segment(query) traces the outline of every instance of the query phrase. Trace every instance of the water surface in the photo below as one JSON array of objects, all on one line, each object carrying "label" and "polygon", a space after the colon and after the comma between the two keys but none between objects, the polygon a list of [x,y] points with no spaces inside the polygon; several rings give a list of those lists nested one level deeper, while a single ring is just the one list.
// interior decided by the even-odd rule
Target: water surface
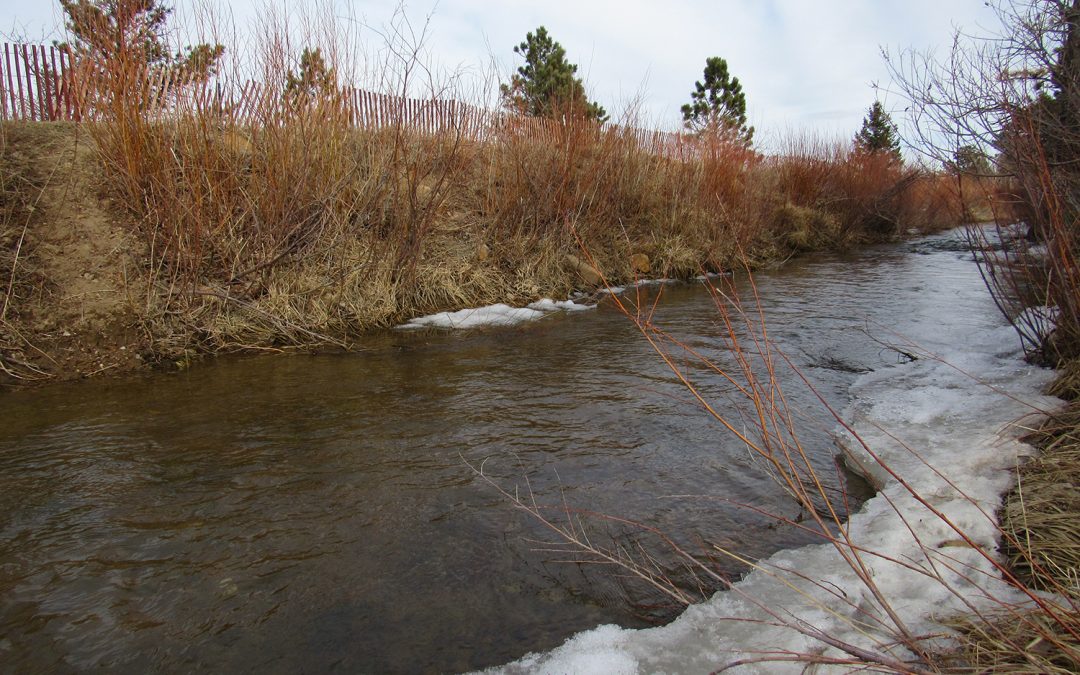
[{"label": "water surface", "polygon": [[[183,373],[61,385],[0,396],[0,661],[13,670],[118,670],[455,671],[492,665],[559,644],[571,633],[603,623],[641,626],[673,616],[671,604],[604,568],[570,563],[542,543],[551,538],[535,520],[513,508],[468,466],[480,466],[506,488],[534,492],[539,502],[613,514],[662,529],[696,553],[717,542],[753,558],[808,541],[808,536],[738,504],[796,518],[800,509],[757,466],[744,446],[698,409],[634,327],[608,300],[591,312],[557,315],[523,326],[455,333],[397,332],[371,338],[366,351],[350,354],[221,360]],[[844,407],[855,376],[905,357],[887,346],[894,328],[914,337],[934,331],[925,303],[947,302],[951,284],[970,284],[974,267],[956,232],[912,243],[878,247],[854,254],[807,257],[756,277],[772,336],[833,406]],[[699,283],[663,287],[655,321],[721,364],[731,364],[712,297]],[[832,420],[794,380],[788,389],[817,467],[833,472]],[[730,386],[690,360],[680,362],[718,406],[734,398]],[[592,521],[590,535],[599,545],[630,545],[642,538],[632,527]],[[661,556],[660,564],[678,577],[678,559]],[[716,568],[735,577],[744,570],[720,560]]]}]

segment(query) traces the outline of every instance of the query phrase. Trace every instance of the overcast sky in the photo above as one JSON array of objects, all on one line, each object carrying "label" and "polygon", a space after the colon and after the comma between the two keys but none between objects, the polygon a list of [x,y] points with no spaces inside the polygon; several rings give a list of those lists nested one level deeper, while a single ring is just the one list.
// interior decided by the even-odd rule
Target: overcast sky
[{"label": "overcast sky", "polygon": [[[671,129],[679,126],[679,107],[686,102],[708,56],[724,56],[746,92],[749,118],[763,141],[783,132],[806,130],[847,137],[854,134],[874,97],[876,83],[885,106],[901,118],[904,102],[891,88],[880,50],[948,48],[955,27],[981,33],[995,30],[995,17],[982,0],[552,0],[544,2],[513,0],[410,0],[403,5],[415,28],[430,20],[426,45],[429,60],[442,69],[479,73],[493,60],[504,79],[518,64],[511,49],[540,24],[566,48],[570,60],[577,63],[591,95],[615,115],[637,96],[652,125]],[[49,34],[59,22],[58,4],[40,0],[0,0],[0,31],[35,39]],[[386,28],[398,4],[392,0],[338,1],[335,13],[360,30],[361,41],[374,45],[382,42],[377,32]],[[216,6],[229,8],[239,29],[265,14],[265,2],[243,0]],[[292,13],[302,12],[305,2],[274,3]],[[188,0],[180,1],[182,16]]]}]

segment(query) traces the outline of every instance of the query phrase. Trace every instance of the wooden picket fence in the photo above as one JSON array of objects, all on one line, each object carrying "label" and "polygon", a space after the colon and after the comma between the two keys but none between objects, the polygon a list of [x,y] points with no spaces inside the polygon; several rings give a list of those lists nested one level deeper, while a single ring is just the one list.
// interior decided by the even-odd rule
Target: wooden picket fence
[{"label": "wooden picket fence", "polygon": [[[418,99],[346,87],[339,94],[336,112],[344,112],[351,125],[368,129],[399,127],[421,134],[452,132],[474,140],[486,140],[511,131],[516,136],[557,143],[566,127],[555,120],[491,110],[450,99]],[[0,120],[43,121],[81,121],[107,114],[90,75],[80,75],[69,52],[63,47],[4,42],[0,63]],[[256,126],[276,124],[288,114],[288,103],[278,89],[251,80],[231,84],[223,78],[202,79],[169,70],[160,70],[124,95],[137,97],[147,114],[163,119],[183,113],[209,114],[234,124]],[[663,156],[685,159],[695,153],[693,137],[687,134],[606,125],[605,131],[621,133],[642,148]]]},{"label": "wooden picket fence", "polygon": [[78,105],[79,98],[74,89],[71,75],[72,59],[66,49],[51,46],[3,43],[3,52],[0,56],[0,120],[20,120],[43,121],[66,120],[78,121],[81,117]]}]

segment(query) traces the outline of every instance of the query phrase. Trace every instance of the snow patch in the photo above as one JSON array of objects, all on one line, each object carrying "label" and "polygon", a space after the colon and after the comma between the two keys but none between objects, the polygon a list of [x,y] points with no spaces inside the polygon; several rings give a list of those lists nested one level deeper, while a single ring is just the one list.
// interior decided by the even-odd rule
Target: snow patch
[{"label": "snow patch", "polygon": [[546,312],[563,311],[572,312],[589,310],[595,307],[591,305],[579,304],[569,300],[563,301],[556,301],[545,298],[532,303],[527,306],[530,309]]},{"label": "snow patch", "polygon": [[[1013,422],[1031,425],[1033,413],[1054,410],[1061,402],[1040,393],[1054,374],[1025,363],[1014,330],[986,317],[985,296],[968,295],[985,292],[974,277],[945,302],[928,306],[920,319],[934,329],[920,339],[928,351],[915,360],[860,375],[852,387],[853,403],[842,413],[870,449],[964,534],[958,533],[879,465],[854,437],[837,432],[855,462],[884,487],[849,519],[850,536],[862,549],[877,553],[862,558],[877,588],[913,635],[936,634],[943,629],[933,620],[1026,599],[1002,581],[991,563],[966,541],[995,551],[995,510],[1013,481],[1016,459],[1030,453]],[[825,543],[775,553],[733,587],[687,610],[670,625],[637,631],[607,625],[576,635],[559,648],[544,654],[533,654],[492,672],[518,673],[709,672],[735,661],[788,652],[846,656],[790,626],[801,624],[857,646],[906,658],[903,648],[892,644],[891,620],[833,545]],[[802,672],[805,664],[774,662],[741,665],[731,673]],[[944,584],[928,576],[930,569],[941,575]],[[985,314],[968,316],[972,304]]]},{"label": "snow patch", "polygon": [[465,329],[486,326],[509,326],[540,319],[555,312],[562,311],[570,312],[587,310],[594,307],[567,301],[557,301],[545,298],[532,303],[525,308],[513,307],[501,303],[478,308],[465,309],[452,312],[442,312],[412,319],[396,328],[403,329],[433,328],[454,329]]}]

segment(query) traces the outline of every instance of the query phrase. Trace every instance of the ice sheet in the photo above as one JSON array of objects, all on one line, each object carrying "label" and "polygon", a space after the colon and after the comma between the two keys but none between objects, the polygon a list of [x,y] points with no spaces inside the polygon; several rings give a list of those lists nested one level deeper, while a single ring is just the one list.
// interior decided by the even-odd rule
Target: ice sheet
[{"label": "ice sheet", "polygon": [[[995,551],[995,512],[1004,492],[1012,485],[1016,460],[1031,449],[1018,441],[1019,426],[1035,423],[1038,410],[1053,410],[1061,402],[1040,394],[1053,373],[1024,362],[1015,330],[986,320],[964,322],[965,293],[985,292],[971,281],[947,302],[934,305],[919,321],[934,328],[941,338],[916,360],[861,375],[852,387],[853,403],[841,413],[863,440],[895,472],[885,471],[850,434],[845,441],[855,459],[884,487],[850,518],[849,529],[854,542],[877,555],[862,556],[875,588],[888,599],[895,615],[913,635],[943,631],[935,619],[1004,601],[1023,601],[1023,597],[1000,581],[990,561],[967,542]],[[494,671],[510,673],[659,673],[709,672],[736,661],[779,652],[811,652],[844,658],[845,654],[789,626],[793,623],[815,628],[857,646],[905,658],[904,648],[889,646],[895,626],[873,594],[830,543],[778,552],[733,587],[686,611],[669,626],[639,630],[605,626],[576,635],[552,652],[531,655]],[[801,672],[805,664],[771,662],[742,665],[730,672]]]},{"label": "ice sheet", "polygon": [[442,312],[412,319],[408,322],[396,327],[404,329],[428,328],[463,329],[487,326],[507,326],[537,320],[558,311],[585,311],[594,306],[575,303],[571,301],[557,301],[545,298],[532,303],[525,308],[513,307],[501,303],[483,307],[459,310],[454,312]]}]

